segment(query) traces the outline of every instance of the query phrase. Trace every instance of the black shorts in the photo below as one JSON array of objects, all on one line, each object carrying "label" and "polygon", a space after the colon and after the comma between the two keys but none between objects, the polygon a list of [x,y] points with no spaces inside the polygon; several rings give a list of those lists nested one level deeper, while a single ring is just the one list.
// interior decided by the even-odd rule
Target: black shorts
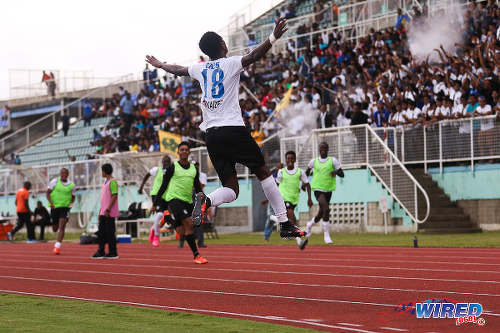
[{"label": "black shorts", "polygon": [[314,195],[317,201],[318,200],[319,202],[319,196],[321,195],[325,195],[326,202],[329,204],[332,196],[333,192],[314,191]]},{"label": "black shorts", "polygon": [[58,226],[60,218],[69,219],[69,208],[67,207],[59,207],[57,208],[51,209],[51,213],[52,223]]},{"label": "black shorts", "polygon": [[264,157],[259,147],[255,141],[251,136],[249,130],[243,126],[225,126],[223,127],[215,127],[209,128],[206,132],[206,143],[208,152],[213,165],[223,185],[228,177],[236,174],[235,164],[239,163],[249,168],[252,173],[265,164]]},{"label": "black shorts", "polygon": [[292,202],[285,201],[285,206],[287,210],[289,209],[294,210],[296,207],[297,206],[291,203]]},{"label": "black shorts", "polygon": [[182,220],[188,217],[191,217],[194,205],[178,199],[173,199],[168,202],[168,209],[170,213],[172,220],[172,227],[176,228],[182,224]]}]

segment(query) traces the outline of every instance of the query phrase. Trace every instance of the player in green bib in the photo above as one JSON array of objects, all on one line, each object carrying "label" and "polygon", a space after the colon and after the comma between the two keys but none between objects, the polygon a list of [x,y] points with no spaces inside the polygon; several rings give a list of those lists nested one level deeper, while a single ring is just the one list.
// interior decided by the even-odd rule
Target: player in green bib
[{"label": "player in green bib", "polygon": [[[295,167],[296,157],[296,153],[293,151],[288,151],[285,155],[286,163],[286,167],[279,170],[277,176],[276,181],[279,185],[279,189],[283,197],[287,211],[287,216],[289,220],[293,225],[297,225],[297,220],[295,214],[295,209],[299,201],[300,193],[301,188],[307,191],[308,199],[308,206],[312,207],[313,203],[311,197],[311,188],[306,173],[298,167]],[[296,237],[296,239],[300,249],[303,250],[307,244],[308,241],[306,237],[302,242],[300,237]]]},{"label": "player in green bib", "polygon": [[75,184],[68,179],[69,175],[69,170],[63,167],[60,171],[60,177],[55,178],[50,181],[46,195],[48,201],[51,209],[52,225],[54,232],[58,232],[57,240],[54,247],[53,252],[55,254],[60,254],[60,250],[65,233],[66,225],[69,219],[69,212],[75,199],[74,192],[75,194]]},{"label": "player in green bib", "polygon": [[312,226],[320,221],[322,223],[324,234],[324,240],[327,244],[332,243],[329,232],[329,223],[330,211],[329,206],[333,191],[336,189],[336,176],[344,178],[344,173],[338,160],[333,157],[328,157],[328,151],[329,147],[326,142],[320,142],[319,149],[320,157],[310,160],[306,173],[309,177],[312,171],[313,176],[311,188],[319,204],[319,210],[317,216],[307,223],[307,238],[312,234]]},{"label": "player in green bib", "polygon": [[189,144],[186,142],[181,142],[178,147],[178,151],[179,161],[173,163],[164,171],[162,183],[157,193],[154,204],[158,206],[163,198],[168,204],[168,209],[172,218],[172,225],[180,236],[184,237],[193,253],[194,257],[194,262],[198,264],[204,264],[209,262],[199,254],[195,239],[192,219],[191,214],[193,210],[193,188],[197,193],[202,190],[199,178],[199,173],[194,164],[190,163],[188,159],[190,152]]},{"label": "player in green bib", "polygon": [[[157,194],[162,184],[164,171],[166,169],[171,165],[171,159],[169,155],[165,155],[162,159],[162,165],[158,167],[154,167],[145,175],[141,184],[138,190],[139,195],[143,193],[143,189],[145,184],[152,175],[154,177],[154,181],[153,186],[150,192],[150,195],[153,203],[155,202]],[[155,247],[159,247],[160,231],[160,223],[164,215],[164,211],[168,209],[166,200],[160,199],[160,203],[157,210],[154,204],[151,213],[156,209],[157,213],[154,219],[154,224],[151,228],[149,238],[150,243]]]}]

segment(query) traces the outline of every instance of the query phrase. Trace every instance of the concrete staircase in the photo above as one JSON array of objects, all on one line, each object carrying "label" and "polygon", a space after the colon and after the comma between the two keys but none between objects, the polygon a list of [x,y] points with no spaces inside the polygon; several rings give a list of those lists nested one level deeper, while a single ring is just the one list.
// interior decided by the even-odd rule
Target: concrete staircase
[{"label": "concrete staircase", "polygon": [[[432,178],[432,177],[424,172],[424,169],[409,169],[409,170],[426,191],[429,197],[431,206],[430,215],[426,222],[418,225],[418,231],[422,233],[473,233],[482,231],[476,224],[471,221],[469,216],[465,214],[461,208],[456,203],[451,201],[449,197],[438,185]],[[426,209],[423,200],[419,200],[419,205],[418,209],[421,213]]]}]

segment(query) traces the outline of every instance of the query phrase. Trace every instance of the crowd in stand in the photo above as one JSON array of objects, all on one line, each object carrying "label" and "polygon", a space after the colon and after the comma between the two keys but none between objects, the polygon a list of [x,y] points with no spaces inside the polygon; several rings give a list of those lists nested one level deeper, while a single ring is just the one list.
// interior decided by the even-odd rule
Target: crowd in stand
[{"label": "crowd in stand", "polygon": [[[246,68],[241,77],[244,87],[240,91],[240,104],[245,121],[256,141],[260,142],[284,125],[274,117],[267,121],[289,88],[294,87],[290,101],[295,107],[317,119],[317,127],[322,128],[370,123],[374,127],[428,124],[442,120],[500,113],[498,69],[500,64],[500,10],[493,0],[477,4],[473,3],[466,10],[464,16],[456,17],[447,28],[462,32],[463,43],[457,43],[452,49],[438,48],[426,59],[418,59],[410,54],[408,30],[426,24],[427,13],[414,9],[412,13],[398,12],[397,25],[381,31],[371,30],[368,36],[350,41],[337,32],[321,33],[312,36],[313,41],[299,39],[298,44],[288,43],[286,52],[275,55],[268,54],[267,58]],[[159,78],[148,75],[148,81],[140,94],[132,95],[122,89],[104,104],[87,107],[88,122],[93,115],[106,115],[112,119],[107,126],[95,131],[92,143],[100,154],[132,150],[148,152],[160,150],[156,130],[163,130],[181,135],[185,139],[203,140],[203,135],[198,128],[202,120],[199,105],[201,90],[196,82],[173,77]],[[281,15],[293,15],[291,7]],[[309,31],[315,29],[316,22],[310,27],[304,27]]]}]

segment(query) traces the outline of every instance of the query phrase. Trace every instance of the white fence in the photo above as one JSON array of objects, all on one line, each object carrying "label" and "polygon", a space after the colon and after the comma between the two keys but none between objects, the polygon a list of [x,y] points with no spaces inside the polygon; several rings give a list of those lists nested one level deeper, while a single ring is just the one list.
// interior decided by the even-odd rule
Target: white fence
[{"label": "white fence", "polygon": [[[395,136],[395,129],[391,128],[381,129],[374,129],[366,125],[348,127],[314,130],[310,136],[285,138],[281,140],[281,149],[282,159],[287,150],[294,150],[297,155],[298,166],[305,169],[310,160],[318,156],[318,147],[321,142],[326,142],[329,146],[328,156],[334,156],[341,162],[343,169],[366,167],[374,174],[388,192],[415,222],[420,223],[424,222],[429,215],[430,209],[429,199],[425,191],[396,156],[387,143],[391,135]],[[419,212],[419,207],[424,209]]]},{"label": "white fence", "polygon": [[397,146],[394,150],[399,159],[405,164],[423,164],[426,171],[430,163],[442,169],[444,164],[461,162],[471,166],[473,171],[477,162],[500,159],[500,122],[493,116],[480,117],[441,121],[434,124],[398,127],[395,131],[395,136],[390,138],[390,144]]}]

